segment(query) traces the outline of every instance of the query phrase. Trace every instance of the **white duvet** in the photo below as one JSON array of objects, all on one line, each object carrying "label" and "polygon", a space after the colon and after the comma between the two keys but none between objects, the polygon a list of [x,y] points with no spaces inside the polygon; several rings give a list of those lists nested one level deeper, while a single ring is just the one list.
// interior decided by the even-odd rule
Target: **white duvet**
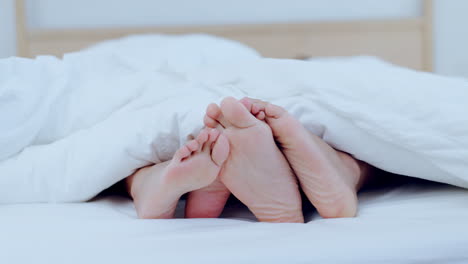
[{"label": "white duvet", "polygon": [[468,80],[443,77],[397,67],[373,58],[358,58],[303,61],[264,59],[252,50],[237,43],[206,36],[194,35],[179,37],[157,36],[140,36],[105,43],[82,52],[67,55],[61,60],[50,57],[40,57],[33,60],[14,58],[0,60],[0,199],[0,203],[47,202],[64,202],[85,201],[132,173],[136,168],[170,159],[175,150],[189,138],[200,130],[205,107],[211,102],[218,102],[225,96],[261,98],[283,106],[296,116],[307,128],[335,147],[375,166],[395,173],[468,187]]}]

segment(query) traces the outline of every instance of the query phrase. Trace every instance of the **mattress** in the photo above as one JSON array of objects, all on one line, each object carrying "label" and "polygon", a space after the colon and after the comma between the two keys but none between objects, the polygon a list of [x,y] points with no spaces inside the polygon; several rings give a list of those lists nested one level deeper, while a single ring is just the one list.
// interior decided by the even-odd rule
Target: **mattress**
[{"label": "mattress", "polygon": [[[306,209],[307,224],[272,224],[256,222],[248,210],[235,201],[228,204],[221,219],[196,219],[138,220],[132,203],[128,198],[116,196],[101,196],[87,203],[65,204],[25,204],[0,206],[0,258],[2,263],[199,263],[403,263],[468,263],[468,191],[446,185],[413,180],[406,182],[367,190],[360,194],[360,209],[358,217],[349,219],[321,219],[313,209]],[[177,215],[181,215],[184,204],[180,202]]]}]

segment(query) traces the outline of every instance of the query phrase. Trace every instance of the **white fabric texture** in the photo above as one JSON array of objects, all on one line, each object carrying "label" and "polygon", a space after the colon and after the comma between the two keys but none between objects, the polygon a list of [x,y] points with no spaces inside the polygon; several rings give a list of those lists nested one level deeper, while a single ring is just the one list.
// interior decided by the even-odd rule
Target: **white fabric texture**
[{"label": "white fabric texture", "polygon": [[468,80],[448,78],[397,67],[373,58],[359,58],[306,61],[263,59],[250,49],[237,43],[206,36],[195,35],[180,37],[156,36],[140,36],[102,44],[85,51],[66,55],[62,60],[44,56],[33,60],[13,58],[0,61],[0,184],[0,203],[85,201],[132,173],[136,169],[151,163],[170,159],[175,150],[202,127],[202,118],[207,105],[229,95],[237,97],[249,96],[268,100],[283,106],[302,122],[309,130],[318,135],[333,146],[373,165],[392,172],[460,186],[468,188]]},{"label": "white fabric texture", "polygon": [[363,264],[386,263],[447,263],[465,263],[468,259],[468,230],[466,226],[468,218],[468,191],[454,187],[416,183],[366,192],[360,195],[360,210],[357,218],[339,219],[321,219],[316,213],[306,214],[307,224],[278,224],[258,223],[248,210],[236,204],[228,205],[221,219],[138,220],[131,200],[112,197],[101,198],[88,203],[58,204],[32,204],[0,205],[0,259],[9,264],[24,263],[50,264],[73,263],[110,263],[114,264],[141,263],[333,263],[359,263]]}]

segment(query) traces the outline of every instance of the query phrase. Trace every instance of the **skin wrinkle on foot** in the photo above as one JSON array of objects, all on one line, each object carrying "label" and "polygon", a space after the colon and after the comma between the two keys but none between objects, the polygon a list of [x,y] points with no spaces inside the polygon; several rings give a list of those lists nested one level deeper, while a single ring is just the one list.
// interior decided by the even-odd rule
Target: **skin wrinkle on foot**
[{"label": "skin wrinkle on foot", "polygon": [[175,154],[172,160],[170,161],[141,169],[131,176],[127,178],[127,184],[134,201],[139,218],[145,218],[155,219],[162,218],[173,218],[175,209],[181,196],[186,193],[209,185],[216,179],[224,162],[227,158],[229,151],[229,144],[225,136],[215,129],[203,129],[195,140],[190,141],[179,149]]},{"label": "skin wrinkle on foot", "polygon": [[361,170],[362,164],[347,154],[333,149],[319,138],[306,130],[302,124],[281,107],[259,100],[248,98],[243,98],[240,101],[252,114],[261,120],[266,122],[271,127],[276,140],[277,140],[299,180],[302,188],[306,195],[319,212],[321,216],[326,218],[349,217],[355,216],[357,212],[357,192],[361,184],[367,176],[366,173],[369,170]]},{"label": "skin wrinkle on foot", "polygon": [[[230,96],[223,100],[220,107],[214,104],[208,106],[204,120],[206,126],[220,129],[230,142],[231,153],[220,175],[221,180],[236,197],[248,207],[260,221],[271,222],[297,222],[304,223],[301,208],[302,204],[297,182],[284,156],[275,144],[271,130],[265,123],[260,121],[250,114],[241,103]],[[272,177],[276,181],[271,181]]]},{"label": "skin wrinkle on foot", "polygon": [[[317,209],[322,217],[329,218],[355,216],[357,211],[357,191],[366,179],[369,170],[365,164],[354,159],[347,154],[333,149],[320,139],[305,129],[301,124],[282,108],[259,100],[247,98],[238,101],[231,97],[223,99],[220,107],[215,104],[208,105],[204,121],[205,125],[211,129],[204,129],[197,137],[178,150],[172,161],[143,168],[126,180],[134,200],[140,218],[173,218],[174,210],[181,195],[188,193],[185,213],[187,218],[206,218],[219,217],[231,192],[252,211],[261,222],[296,222],[303,223],[302,204],[298,183],[306,196]],[[209,167],[214,168],[211,172],[206,172]]]}]

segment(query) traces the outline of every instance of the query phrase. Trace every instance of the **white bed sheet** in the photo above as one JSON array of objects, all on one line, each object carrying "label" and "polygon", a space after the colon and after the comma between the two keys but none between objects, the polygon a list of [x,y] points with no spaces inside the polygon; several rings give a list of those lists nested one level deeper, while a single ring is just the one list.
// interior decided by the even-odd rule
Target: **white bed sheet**
[{"label": "white bed sheet", "polygon": [[314,213],[309,214],[308,224],[267,224],[253,221],[251,214],[237,204],[232,204],[225,210],[223,219],[210,219],[138,220],[131,202],[125,198],[113,197],[99,198],[89,203],[67,204],[44,204],[0,205],[0,263],[7,263],[429,263],[468,263],[468,191],[454,187],[438,184],[417,182],[384,189],[367,191],[360,196],[360,209],[358,218],[329,220],[321,219]]}]

